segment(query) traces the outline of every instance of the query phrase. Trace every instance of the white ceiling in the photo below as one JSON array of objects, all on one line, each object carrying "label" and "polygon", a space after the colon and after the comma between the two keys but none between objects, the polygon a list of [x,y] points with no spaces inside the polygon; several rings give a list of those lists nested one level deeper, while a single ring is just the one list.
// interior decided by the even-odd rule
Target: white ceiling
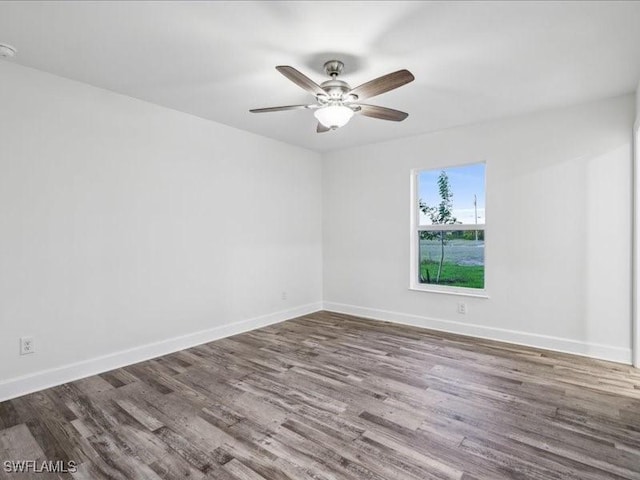
[{"label": "white ceiling", "polygon": [[[336,2],[177,2],[0,2],[0,42],[14,45],[19,52],[15,62],[314,150],[327,151],[432,131],[454,126],[634,91],[640,77],[640,2]],[[308,103],[314,99],[275,70],[276,65],[292,65],[318,82],[325,79],[321,64],[334,57],[345,61],[344,80],[354,86],[384,74],[406,67],[417,77],[414,82],[366,102],[410,112],[408,120],[398,123],[356,116],[346,127],[334,132],[316,134],[312,112],[304,110],[262,114],[249,114],[249,108]]]}]

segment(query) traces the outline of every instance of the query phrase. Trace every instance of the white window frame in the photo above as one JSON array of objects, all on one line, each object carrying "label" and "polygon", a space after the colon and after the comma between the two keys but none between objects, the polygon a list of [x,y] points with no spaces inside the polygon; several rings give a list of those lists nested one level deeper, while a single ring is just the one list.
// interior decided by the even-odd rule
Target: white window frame
[{"label": "white window frame", "polygon": [[461,164],[447,165],[439,167],[415,168],[411,170],[410,183],[410,274],[409,290],[484,298],[488,298],[486,267],[487,263],[487,250],[485,245],[485,257],[484,262],[485,266],[484,285],[483,289],[432,284],[425,284],[420,282],[418,261],[419,257],[419,232],[427,230],[436,231],[468,231],[483,230],[485,235],[485,242],[487,237],[487,222],[480,224],[448,224],[444,225],[420,224],[418,188],[418,176],[420,172],[426,171],[443,170],[480,164],[485,164],[485,209],[486,207],[486,188],[487,166],[486,160]]}]

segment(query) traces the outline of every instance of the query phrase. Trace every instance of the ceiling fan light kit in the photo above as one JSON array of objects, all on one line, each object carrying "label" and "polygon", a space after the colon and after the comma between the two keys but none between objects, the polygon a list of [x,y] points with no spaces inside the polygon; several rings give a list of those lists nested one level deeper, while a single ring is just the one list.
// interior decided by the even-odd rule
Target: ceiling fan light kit
[{"label": "ceiling fan light kit", "polygon": [[331,105],[315,110],[314,115],[319,122],[324,126],[331,129],[339,128],[347,124],[354,114],[354,111],[350,108],[343,105]]},{"label": "ceiling fan light kit", "polygon": [[337,60],[330,60],[324,64],[325,73],[332,78],[319,85],[291,66],[276,66],[279,72],[305,90],[315,96],[316,104],[261,108],[249,110],[253,113],[263,113],[279,111],[303,109],[315,109],[314,115],[318,121],[317,132],[322,133],[339,128],[347,124],[355,113],[374,118],[393,121],[403,121],[409,114],[400,111],[378,106],[361,104],[360,101],[393,90],[414,80],[414,76],[407,70],[400,70],[375,79],[352,89],[349,84],[337,78],[344,68],[344,64]]}]

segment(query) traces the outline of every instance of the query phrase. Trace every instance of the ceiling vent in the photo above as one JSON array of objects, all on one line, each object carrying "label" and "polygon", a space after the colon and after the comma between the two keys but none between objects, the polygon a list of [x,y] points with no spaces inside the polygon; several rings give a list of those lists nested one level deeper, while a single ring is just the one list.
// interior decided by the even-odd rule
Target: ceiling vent
[{"label": "ceiling vent", "polygon": [[15,57],[16,53],[17,52],[15,48],[9,45],[0,43],[0,58],[11,58]]}]

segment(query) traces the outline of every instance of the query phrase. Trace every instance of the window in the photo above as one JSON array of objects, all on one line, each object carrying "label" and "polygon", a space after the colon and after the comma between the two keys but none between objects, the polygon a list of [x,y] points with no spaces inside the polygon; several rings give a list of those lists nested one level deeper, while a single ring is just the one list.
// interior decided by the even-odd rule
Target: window
[{"label": "window", "polygon": [[476,295],[483,295],[485,288],[485,163],[478,163],[469,165],[432,170],[413,170],[412,175],[411,250],[411,281],[410,285],[412,289]]}]

